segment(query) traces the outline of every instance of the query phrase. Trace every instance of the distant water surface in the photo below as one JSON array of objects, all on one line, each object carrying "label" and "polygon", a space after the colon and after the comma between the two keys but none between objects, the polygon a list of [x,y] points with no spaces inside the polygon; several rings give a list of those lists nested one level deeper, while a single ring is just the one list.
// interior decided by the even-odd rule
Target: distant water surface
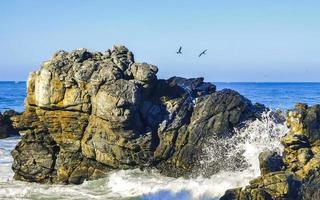
[{"label": "distant water surface", "polygon": [[25,82],[4,81],[0,82],[0,110],[1,112],[5,110],[12,109],[13,109],[20,112],[23,111],[23,105],[24,99],[26,95],[26,82]]},{"label": "distant water surface", "polygon": [[[283,109],[289,109],[293,107],[295,103],[299,102],[306,103],[312,105],[320,103],[320,83],[259,83],[233,82],[218,82],[214,83],[219,91],[225,88],[233,89],[237,91],[241,94],[249,99],[254,103],[258,102],[264,104],[269,107],[274,109],[278,108]],[[0,82],[0,111],[11,109],[19,111],[23,111],[23,102],[26,95],[26,82],[4,81],[6,82]]]},{"label": "distant water surface", "polygon": [[261,83],[229,82],[231,83],[221,82],[214,83],[217,87],[218,91],[224,88],[234,89],[249,99],[254,103],[258,102],[264,104],[269,107],[273,109],[279,108],[283,110],[293,108],[294,104],[299,102],[306,103],[310,105],[319,104],[320,102],[320,83]]},{"label": "distant water surface", "polygon": [[[270,83],[272,82],[264,83],[242,82],[216,82],[214,83],[219,91],[225,88],[233,89],[237,91],[249,99],[254,103],[258,102],[264,104],[269,107],[274,109],[278,108],[283,109],[289,109],[293,107],[295,103],[299,102],[306,103],[312,105],[320,103],[320,83]],[[23,105],[24,99],[26,95],[26,82],[0,82],[0,112],[9,109],[13,109],[19,111],[23,111]]]}]

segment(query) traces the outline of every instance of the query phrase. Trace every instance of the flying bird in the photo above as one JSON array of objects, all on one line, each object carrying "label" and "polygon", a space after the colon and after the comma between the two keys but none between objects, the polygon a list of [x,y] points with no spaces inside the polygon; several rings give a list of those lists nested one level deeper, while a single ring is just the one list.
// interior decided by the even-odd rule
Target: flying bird
[{"label": "flying bird", "polygon": [[202,57],[201,56],[206,54],[207,49],[205,50],[204,51],[200,53],[198,57]]},{"label": "flying bird", "polygon": [[179,52],[175,52],[178,54],[182,54],[182,50],[181,52],[182,48],[181,45],[178,51]]}]

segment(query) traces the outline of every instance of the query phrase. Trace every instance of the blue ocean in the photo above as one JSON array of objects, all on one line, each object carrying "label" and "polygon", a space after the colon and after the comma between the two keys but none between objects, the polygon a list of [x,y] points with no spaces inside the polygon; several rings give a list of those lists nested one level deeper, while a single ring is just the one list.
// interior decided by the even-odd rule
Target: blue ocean
[{"label": "blue ocean", "polygon": [[[264,83],[244,82],[217,82],[214,83],[219,91],[225,88],[233,89],[237,91],[241,94],[249,99],[254,103],[258,102],[264,104],[268,107],[274,109],[278,108],[283,110],[292,108],[294,104],[298,102],[305,103],[312,105],[320,103],[320,83],[296,83],[292,82],[288,83],[268,82]],[[0,111],[9,109],[13,109],[17,111],[23,111],[23,102],[26,95],[26,82],[0,82]]]},{"label": "blue ocean", "polygon": [[300,82],[296,83],[292,82],[287,83],[271,82],[261,83],[247,82],[233,82],[227,83],[225,82],[215,83],[218,90],[225,88],[229,88],[237,91],[249,99],[254,103],[258,102],[264,104],[268,107],[274,109],[279,109],[283,110],[292,108],[298,102],[307,104],[312,105],[320,103],[320,83],[304,83]]},{"label": "blue ocean", "polygon": [[[19,137],[9,138],[0,140],[0,199],[37,199],[41,200],[80,199],[84,200],[91,199],[113,199],[126,200],[131,199],[154,200],[160,200],[164,199],[169,200],[177,199],[188,200],[218,200],[225,191],[230,188],[241,187],[247,185],[250,180],[260,175],[258,157],[259,153],[266,149],[281,151],[282,147],[280,139],[288,130],[284,124],[277,124],[268,118],[268,113],[262,119],[251,122],[243,129],[239,130],[240,136],[245,138],[245,143],[241,143],[234,147],[236,152],[242,152],[248,163],[248,168],[244,170],[225,171],[221,171],[209,178],[198,177],[189,179],[165,177],[155,171],[127,170],[120,170],[111,172],[108,177],[94,181],[88,181],[80,185],[45,185],[34,183],[21,182],[13,180],[13,173],[11,169],[12,159],[10,152],[19,141]],[[320,102],[320,83],[232,83],[220,82],[215,84],[220,91],[225,88],[234,89],[252,101],[262,103],[268,107],[274,109],[278,108],[282,110],[289,109],[293,107],[295,103],[300,102],[312,105]],[[26,82],[0,82],[0,111],[11,109],[19,111],[23,111],[23,104],[26,93]],[[204,163],[216,158],[215,150],[208,146],[208,160],[204,160]],[[230,140],[220,141],[229,144],[233,142],[232,137]]]}]

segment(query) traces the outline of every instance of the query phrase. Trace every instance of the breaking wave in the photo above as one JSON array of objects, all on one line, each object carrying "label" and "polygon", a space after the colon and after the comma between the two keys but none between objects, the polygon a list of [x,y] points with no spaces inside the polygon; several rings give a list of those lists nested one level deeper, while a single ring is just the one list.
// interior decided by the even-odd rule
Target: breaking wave
[{"label": "breaking wave", "polygon": [[106,178],[94,181],[88,181],[81,185],[43,185],[12,180],[13,173],[11,170],[12,159],[10,153],[20,138],[13,138],[0,140],[0,199],[104,199],[187,199],[218,199],[229,188],[239,187],[247,185],[252,178],[260,175],[258,157],[259,153],[265,150],[272,150],[281,153],[283,149],[279,139],[288,131],[285,125],[276,123],[270,112],[263,114],[261,118],[246,124],[243,128],[235,130],[236,134],[232,137],[223,139],[210,141],[204,148],[205,155],[202,159],[200,171],[204,172],[216,168],[217,173],[207,178],[200,176],[191,179],[163,177],[157,171],[125,170],[114,171]]}]

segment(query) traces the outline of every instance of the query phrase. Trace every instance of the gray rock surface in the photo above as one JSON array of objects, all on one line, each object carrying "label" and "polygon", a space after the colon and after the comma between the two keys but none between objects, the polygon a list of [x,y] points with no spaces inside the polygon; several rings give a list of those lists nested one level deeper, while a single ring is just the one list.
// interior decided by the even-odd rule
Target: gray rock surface
[{"label": "gray rock surface", "polygon": [[1,114],[0,112],[0,139],[5,138],[11,136],[18,135],[18,131],[17,130],[13,128],[11,119],[10,118],[16,115],[17,115],[21,114],[12,110],[8,110]]},{"label": "gray rock surface", "polygon": [[265,151],[259,155],[259,159],[261,175],[267,174],[271,172],[274,172],[281,171],[281,170],[284,166],[282,159],[282,158],[277,152]]},{"label": "gray rock surface", "polygon": [[25,112],[20,116],[14,117],[14,126],[21,131],[22,139],[12,153],[14,159],[13,168],[15,175],[15,179],[43,183],[81,183],[85,180],[90,180],[105,176],[107,172],[114,169],[145,168],[156,168],[162,173],[169,176],[192,176],[193,169],[198,166],[202,148],[208,138],[230,137],[233,133],[233,128],[241,125],[244,121],[256,118],[261,111],[261,107],[253,105],[249,100],[232,90],[217,91],[213,84],[204,82],[203,78],[189,79],[174,77],[167,80],[159,80],[156,75],[158,67],[145,63],[135,63],[133,54],[124,46],[115,46],[103,53],[97,52],[89,52],[85,49],[79,49],[71,52],[61,51],[56,52],[49,60],[42,63],[40,70],[30,75],[27,84],[27,95],[25,103]]},{"label": "gray rock surface", "polygon": [[319,200],[320,198],[320,169],[318,168],[309,172],[307,176],[304,178],[301,189],[300,196],[302,200]]}]

